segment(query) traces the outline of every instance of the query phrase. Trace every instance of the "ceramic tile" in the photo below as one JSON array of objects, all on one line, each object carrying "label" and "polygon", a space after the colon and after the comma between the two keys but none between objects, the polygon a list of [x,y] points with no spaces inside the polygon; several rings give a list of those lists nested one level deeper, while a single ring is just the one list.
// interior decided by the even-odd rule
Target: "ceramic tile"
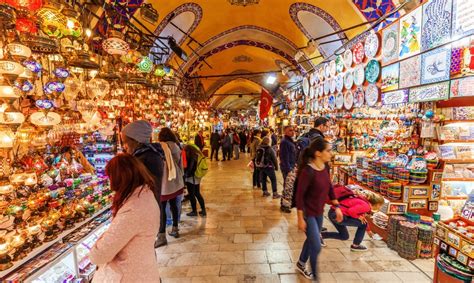
[{"label": "ceramic tile", "polygon": [[235,233],[233,242],[236,243],[251,243],[253,242],[253,238],[251,234],[236,234]]},{"label": "ceramic tile", "polygon": [[394,272],[395,275],[403,281],[401,282],[408,283],[414,282],[421,283],[428,283],[432,282],[431,278],[430,278],[424,274],[419,272]]},{"label": "ceramic tile", "polygon": [[244,252],[245,258],[245,263],[267,263],[268,261],[266,252],[262,250],[258,251],[246,251]]},{"label": "ceramic tile", "polygon": [[220,272],[220,265],[209,265],[207,266],[193,266],[189,267],[187,274],[187,277],[209,276],[218,276]]},{"label": "ceramic tile", "polygon": [[259,274],[270,274],[270,266],[267,264],[233,264],[231,265],[223,265],[221,266],[220,275],[238,275]]},{"label": "ceramic tile", "polygon": [[[360,277],[366,282],[374,283],[378,282],[391,283],[397,283],[402,282],[401,279],[391,272],[358,272]],[[417,281],[413,281],[411,282],[415,282]]]},{"label": "ceramic tile", "polygon": [[292,262],[288,251],[286,250],[267,250],[266,252],[269,264],[270,263],[290,263]]},{"label": "ceramic tile", "polygon": [[359,275],[358,273],[354,272],[340,272],[336,273],[332,273],[332,275],[336,281],[338,283],[361,283],[365,282]]}]

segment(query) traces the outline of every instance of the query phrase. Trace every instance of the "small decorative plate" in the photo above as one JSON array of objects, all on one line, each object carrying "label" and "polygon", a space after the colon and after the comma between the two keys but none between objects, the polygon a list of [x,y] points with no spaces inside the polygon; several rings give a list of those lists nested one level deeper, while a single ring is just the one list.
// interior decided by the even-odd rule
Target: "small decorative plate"
[{"label": "small decorative plate", "polygon": [[353,61],[355,65],[361,64],[363,61],[365,55],[364,52],[364,46],[362,42],[358,42],[353,48]]},{"label": "small decorative plate", "polygon": [[317,72],[313,72],[310,76],[310,84],[313,86],[319,83],[319,79],[318,74]]},{"label": "small decorative plate", "polygon": [[352,91],[348,90],[345,94],[344,97],[344,107],[348,110],[350,110],[352,108],[354,101],[354,99]]},{"label": "small decorative plate", "polygon": [[330,79],[330,93],[335,93],[336,89],[336,82],[335,78],[331,78],[333,79]]},{"label": "small decorative plate", "polygon": [[335,107],[335,97],[334,95],[330,95],[328,98],[329,109],[330,108],[332,111]]},{"label": "small decorative plate", "polygon": [[365,92],[365,99],[368,106],[373,107],[377,103],[379,96],[379,90],[376,84],[369,84]]},{"label": "small decorative plate", "polygon": [[338,92],[336,95],[335,100],[335,107],[338,109],[342,109],[342,108],[344,105],[344,96],[342,92]]},{"label": "small decorative plate", "polygon": [[336,62],[335,60],[331,60],[329,64],[330,73],[331,77],[334,77],[336,74]]},{"label": "small decorative plate", "polygon": [[324,67],[320,67],[318,71],[319,82],[320,81],[321,83],[324,79],[325,72]]},{"label": "small decorative plate", "polygon": [[325,63],[324,66],[324,74],[325,78],[329,78],[330,76],[330,67],[328,63]]},{"label": "small decorative plate", "polygon": [[354,96],[354,107],[359,108],[363,106],[364,104],[364,91],[362,87],[357,87],[353,94]]},{"label": "small decorative plate", "polygon": [[375,58],[375,57],[378,52],[380,44],[379,38],[377,34],[375,33],[370,33],[367,37],[364,44],[365,54],[366,57],[370,59],[371,58]]},{"label": "small decorative plate", "polygon": [[303,88],[303,92],[305,96],[308,96],[309,94],[310,85],[308,77],[304,77],[303,80],[302,86]]},{"label": "small decorative plate", "polygon": [[337,55],[335,62],[336,62],[336,69],[337,73],[342,73],[344,69],[344,65],[343,58],[341,55]]},{"label": "small decorative plate", "polygon": [[324,83],[324,95],[325,95],[329,94],[330,90],[330,80],[325,80]]},{"label": "small decorative plate", "polygon": [[344,78],[342,73],[339,74],[335,77],[336,89],[338,92],[342,91],[342,90],[344,87]]},{"label": "small decorative plate", "polygon": [[324,92],[324,83],[320,83],[319,85],[319,89],[318,94],[320,97],[323,96]]},{"label": "small decorative plate", "polygon": [[355,67],[354,72],[354,84],[357,86],[361,86],[364,82],[365,76],[364,67],[363,65],[359,65]]},{"label": "small decorative plate", "polygon": [[325,96],[323,99],[323,107],[324,109],[328,109],[329,107],[329,101],[328,96]]},{"label": "small decorative plate", "polygon": [[344,66],[348,69],[352,66],[353,58],[352,51],[350,49],[346,49],[343,55]]},{"label": "small decorative plate", "polygon": [[377,81],[380,74],[380,64],[377,60],[373,59],[367,63],[365,70],[365,74],[366,80],[370,83],[374,83]]},{"label": "small decorative plate", "polygon": [[312,85],[311,87],[310,85],[309,94],[310,99],[313,99],[315,95],[315,89]]},{"label": "small decorative plate", "polygon": [[394,161],[401,166],[405,167],[408,163],[409,162],[409,158],[408,156],[404,154],[401,154],[397,156]]},{"label": "small decorative plate", "polygon": [[348,70],[344,75],[344,87],[348,90],[350,90],[352,88],[354,81],[353,74],[352,70]]},{"label": "small decorative plate", "polygon": [[313,102],[313,110],[314,112],[318,111],[319,107],[319,103],[318,99],[315,99]]}]

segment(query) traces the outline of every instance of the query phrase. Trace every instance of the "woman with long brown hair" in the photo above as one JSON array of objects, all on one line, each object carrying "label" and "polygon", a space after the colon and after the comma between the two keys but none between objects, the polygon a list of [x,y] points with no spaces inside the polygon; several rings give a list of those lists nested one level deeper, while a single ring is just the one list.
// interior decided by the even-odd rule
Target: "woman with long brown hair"
[{"label": "woman with long brown hair", "polygon": [[156,282],[160,281],[154,246],[155,239],[160,220],[160,210],[153,194],[154,179],[144,165],[136,158],[127,154],[120,154],[113,158],[106,166],[106,173],[110,180],[111,189],[115,192],[112,205],[112,212],[113,218],[109,228],[98,240],[89,253],[90,260],[99,267],[94,277],[94,282]]}]

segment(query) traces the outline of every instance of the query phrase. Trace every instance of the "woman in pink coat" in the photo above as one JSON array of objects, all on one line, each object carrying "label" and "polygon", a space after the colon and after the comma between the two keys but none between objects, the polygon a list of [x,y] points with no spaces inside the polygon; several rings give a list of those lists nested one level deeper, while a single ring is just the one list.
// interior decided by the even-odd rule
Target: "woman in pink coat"
[{"label": "woman in pink coat", "polygon": [[98,240],[89,253],[90,260],[99,267],[94,277],[92,282],[160,282],[160,280],[154,246],[156,232],[159,226],[160,212],[158,205],[150,188],[153,188],[153,178],[141,162],[131,155],[123,154],[115,157],[107,165],[106,172],[110,179],[111,188],[115,193],[112,206],[113,219],[109,228]]}]

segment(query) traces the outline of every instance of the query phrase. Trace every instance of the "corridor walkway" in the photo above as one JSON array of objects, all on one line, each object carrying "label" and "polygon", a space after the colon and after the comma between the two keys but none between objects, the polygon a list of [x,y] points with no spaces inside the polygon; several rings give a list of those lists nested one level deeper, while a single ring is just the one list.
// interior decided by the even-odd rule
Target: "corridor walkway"
[{"label": "corridor walkway", "polygon": [[[293,269],[306,235],[297,230],[295,211],[290,214],[282,214],[279,209],[279,201],[271,198],[263,198],[261,191],[252,189],[251,174],[247,166],[249,157],[245,157],[238,161],[212,162],[210,170],[202,185],[202,190],[208,207],[207,218],[191,218],[184,215],[189,209],[187,203],[183,209],[180,239],[170,240],[168,246],[156,250],[163,282],[226,282],[307,282]],[[343,242],[334,240],[326,240],[328,246],[321,251],[319,267],[321,282],[325,283],[336,282],[402,282],[419,283],[430,282],[434,264],[432,260],[418,260],[411,262],[401,258],[382,242],[368,241],[363,243],[371,249],[364,253],[355,253],[350,251],[350,241]],[[332,225],[327,221],[324,225],[332,230]],[[279,179],[281,183],[281,175],[278,171]]]}]

